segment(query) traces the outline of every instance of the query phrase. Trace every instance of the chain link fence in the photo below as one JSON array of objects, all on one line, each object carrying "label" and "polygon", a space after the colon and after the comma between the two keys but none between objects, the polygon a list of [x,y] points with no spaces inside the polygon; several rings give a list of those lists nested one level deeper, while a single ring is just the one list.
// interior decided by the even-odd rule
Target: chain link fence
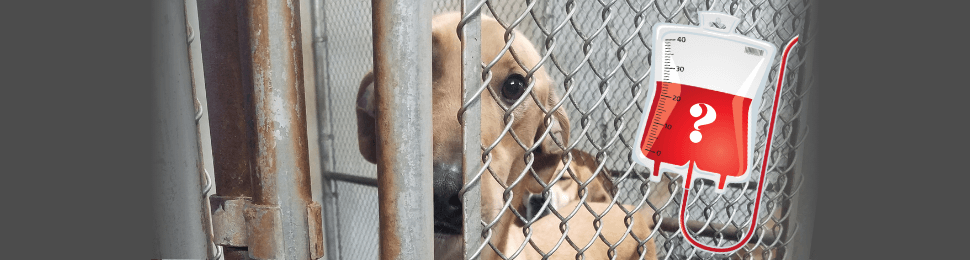
[{"label": "chain link fence", "polygon": [[[609,0],[591,1],[554,0],[548,1],[483,0],[482,14],[495,18],[507,28],[519,31],[534,44],[539,54],[549,56],[541,63],[552,80],[555,91],[560,94],[570,122],[569,142],[562,147],[589,153],[598,161],[596,174],[608,173],[617,186],[615,204],[625,206],[610,209],[632,216],[633,212],[649,212],[656,225],[648,237],[631,237],[642,245],[648,238],[656,244],[656,259],[790,259],[791,238],[798,230],[798,222],[790,214],[802,178],[796,170],[798,150],[809,127],[799,120],[804,95],[813,84],[812,74],[803,73],[803,62],[812,55],[806,49],[814,40],[814,22],[810,20],[813,1],[714,1],[706,0],[656,1]],[[677,221],[680,198],[682,176],[663,174],[664,183],[646,182],[649,170],[630,160],[637,125],[642,113],[651,67],[652,26],[659,22],[698,25],[697,11],[722,11],[742,19],[736,33],[768,42],[781,47],[797,34],[802,39],[789,58],[784,89],[780,102],[770,162],[767,171],[754,163],[753,179],[765,172],[765,190],[755,239],[732,255],[716,255],[697,250],[686,241],[678,230],[663,227]],[[320,147],[332,153],[332,173],[376,179],[376,166],[365,161],[358,153],[356,138],[355,97],[361,79],[372,67],[372,54],[370,1],[325,1],[328,81],[327,90],[328,128],[321,128],[321,136],[329,136],[332,147]],[[324,196],[336,197],[336,218],[326,220],[337,222],[337,240],[339,253],[327,252],[328,259],[378,259],[377,188],[332,177],[327,182],[333,192]],[[711,183],[699,182],[693,185],[688,204],[688,215],[708,230],[694,234],[702,243],[710,245],[732,245],[738,240],[732,230],[747,230],[755,195],[756,183],[729,186],[724,194],[716,194]],[[753,158],[761,158],[771,106],[762,106],[756,130],[759,137]],[[770,104],[780,63],[780,53],[770,73],[762,104]],[[460,10],[459,0],[434,1],[434,14]],[[560,246],[582,251],[589,241],[571,241]],[[485,91],[480,97],[486,100],[495,92]],[[503,251],[500,245],[482,250]],[[588,255],[586,259],[600,259],[606,256]],[[533,250],[527,241],[522,250]],[[483,146],[488,146],[493,140],[483,140]],[[503,259],[513,252],[501,252]],[[483,54],[483,61],[494,59]],[[526,102],[533,102],[527,95],[523,95]],[[510,210],[503,214],[524,213]]]}]

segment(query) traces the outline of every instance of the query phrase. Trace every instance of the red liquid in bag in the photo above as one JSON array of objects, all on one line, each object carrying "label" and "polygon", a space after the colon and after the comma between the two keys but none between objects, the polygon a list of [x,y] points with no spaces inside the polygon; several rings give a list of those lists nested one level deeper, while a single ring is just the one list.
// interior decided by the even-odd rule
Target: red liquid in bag
[{"label": "red liquid in bag", "polygon": [[[707,89],[688,85],[658,81],[657,92],[654,96],[650,111],[652,116],[648,122],[649,127],[644,131],[641,152],[648,158],[654,161],[653,174],[657,174],[661,162],[681,166],[691,161],[698,169],[719,174],[718,189],[723,189],[727,175],[737,177],[744,174],[748,166],[748,111],[752,99]],[[691,180],[691,171],[687,172],[686,180]],[[692,141],[691,134],[695,135]],[[691,113],[692,106],[695,111]]]}]

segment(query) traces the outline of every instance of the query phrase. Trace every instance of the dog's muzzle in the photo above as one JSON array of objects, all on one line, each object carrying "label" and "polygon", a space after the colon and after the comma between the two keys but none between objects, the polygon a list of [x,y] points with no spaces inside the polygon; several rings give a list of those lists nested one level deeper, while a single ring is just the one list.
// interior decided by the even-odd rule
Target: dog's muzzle
[{"label": "dog's muzzle", "polygon": [[460,164],[450,163],[441,163],[435,162],[433,167],[434,207],[434,227],[435,233],[448,234],[460,234],[462,229],[463,220],[462,211],[462,201],[459,192],[463,185],[461,168]]}]

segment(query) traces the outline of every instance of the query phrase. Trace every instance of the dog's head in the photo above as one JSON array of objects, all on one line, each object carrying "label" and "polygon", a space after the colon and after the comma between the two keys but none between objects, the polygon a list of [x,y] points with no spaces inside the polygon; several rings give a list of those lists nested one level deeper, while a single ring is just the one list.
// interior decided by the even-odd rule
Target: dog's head
[{"label": "dog's head", "polygon": [[559,157],[540,160],[543,164],[533,167],[542,182],[551,186],[548,193],[544,194],[542,185],[534,178],[527,178],[523,185],[528,193],[525,197],[524,206],[527,218],[541,217],[549,212],[542,206],[559,209],[568,204],[580,200],[582,196],[582,185],[586,186],[586,202],[611,202],[616,193],[616,187],[610,177],[612,173],[604,167],[599,174],[594,175],[598,166],[599,162],[592,154],[579,150],[571,150],[572,159],[567,169]]},{"label": "dog's head", "polygon": [[[543,134],[548,130],[562,145],[567,142],[569,122],[563,109],[551,109],[561,100],[552,88],[553,82],[543,68],[535,69],[541,58],[532,44],[519,31],[512,31],[515,35],[510,51],[502,51],[505,45],[504,35],[506,31],[496,20],[483,16],[481,42],[482,62],[488,63],[501,54],[499,61],[491,68],[492,78],[488,90],[481,95],[481,142],[486,148],[497,141],[497,145],[489,153],[491,161],[481,179],[482,195],[482,218],[487,221],[494,219],[503,205],[502,194],[504,190],[498,183],[506,184],[526,174],[527,150],[534,150],[533,155],[544,158],[563,153],[552,137]],[[461,91],[461,43],[455,30],[461,17],[459,13],[449,13],[434,17],[432,22],[433,136],[435,229],[437,233],[457,234],[462,230],[461,199],[458,194],[463,185],[461,135],[458,111],[462,104]],[[358,136],[360,152],[369,162],[376,163],[377,152],[376,110],[373,73],[368,73],[361,82],[357,98]],[[514,194],[513,204],[521,204],[520,194]],[[510,124],[509,131],[504,130]]]}]

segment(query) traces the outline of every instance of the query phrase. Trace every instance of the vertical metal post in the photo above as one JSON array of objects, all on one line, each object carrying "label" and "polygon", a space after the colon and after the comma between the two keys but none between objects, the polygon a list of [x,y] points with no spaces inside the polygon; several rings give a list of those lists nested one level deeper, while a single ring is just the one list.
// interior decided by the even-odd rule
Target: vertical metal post
[{"label": "vertical metal post", "polygon": [[188,54],[184,1],[152,1],[152,51],[154,84],[152,89],[153,147],[153,203],[154,207],[153,222],[155,232],[153,253],[160,258],[205,258],[207,242],[203,227],[203,217],[201,176],[199,172],[201,161],[195,125],[195,112],[193,103]]},{"label": "vertical metal post", "polygon": [[329,87],[330,71],[327,33],[326,12],[324,0],[311,0],[311,18],[313,50],[315,69],[315,77],[317,121],[319,135],[320,163],[323,182],[321,186],[323,195],[322,199],[323,217],[324,226],[326,230],[326,242],[327,259],[332,260],[340,259],[339,245],[337,236],[339,228],[336,219],[336,200],[334,196],[334,181],[327,175],[334,171],[333,127],[331,123],[333,116],[330,99],[332,95]]},{"label": "vertical metal post", "polygon": [[188,32],[187,46],[187,50],[190,63],[190,79],[192,87],[192,95],[197,113],[195,118],[196,128],[196,134],[199,145],[199,154],[200,160],[198,172],[203,176],[203,190],[198,191],[204,196],[201,203],[203,208],[203,229],[207,239],[206,243],[207,259],[211,259],[221,257],[221,253],[214,243],[210,240],[212,237],[211,209],[208,202],[208,193],[212,186],[212,181],[208,176],[206,170],[205,149],[207,142],[208,128],[206,122],[201,120],[205,110],[200,102],[197,81],[197,73],[201,68],[201,58],[193,53],[194,46],[202,46],[198,43],[197,8],[197,2],[194,0],[185,0],[185,13]]},{"label": "vertical metal post", "polygon": [[375,87],[377,104],[378,162],[380,237],[380,255],[382,260],[433,259],[433,209],[432,192],[433,188],[432,167],[432,136],[431,89],[432,85],[431,56],[431,3],[426,0],[372,0],[373,15],[374,63]]},{"label": "vertical metal post", "polygon": [[464,222],[463,223],[464,259],[472,259],[478,252],[482,239],[481,210],[481,180],[475,181],[482,165],[481,156],[481,98],[476,98],[479,89],[482,85],[481,46],[481,21],[479,0],[463,0],[461,7],[463,17],[468,17],[462,27],[458,28],[462,47],[462,102],[464,110],[461,116],[462,131],[463,159],[462,170],[464,174],[464,184],[462,197],[463,213]]},{"label": "vertical metal post", "polygon": [[[256,162],[255,144],[256,140],[254,114],[252,101],[253,87],[250,75],[251,67],[251,53],[248,49],[249,36],[244,14],[245,7],[243,2],[227,0],[200,0],[198,5],[203,65],[213,158],[214,177],[216,185],[216,197],[222,197],[228,200],[249,198],[253,196],[253,178]],[[249,259],[249,250],[245,244],[229,243],[216,240],[223,245],[224,259],[229,260]],[[217,210],[224,206],[213,202],[212,209]],[[244,231],[245,227],[235,227]]]},{"label": "vertical metal post", "polygon": [[[250,256],[262,259],[311,259],[311,251],[308,206],[312,203],[310,184],[303,75],[302,44],[300,25],[299,0],[274,1],[252,0],[247,3],[249,30],[249,49],[252,54],[252,74],[257,142],[256,149],[258,153],[254,182],[259,188],[255,190],[253,198],[253,210],[246,213],[255,215],[249,225],[254,229],[267,232],[249,238]],[[275,242],[258,242],[263,239],[271,240]]]},{"label": "vertical metal post", "polygon": [[[201,1],[199,8],[207,91],[217,188],[218,201],[245,201],[245,221],[235,221],[227,224],[222,233],[241,235],[221,242],[228,245],[225,251],[225,259],[315,259],[323,253],[317,234],[310,233],[310,225],[319,223],[319,206],[311,201],[308,152],[303,82],[302,40],[300,31],[299,4],[297,0],[276,1],[254,0],[242,2],[218,0]],[[231,205],[213,205],[214,210],[229,210]]]}]

